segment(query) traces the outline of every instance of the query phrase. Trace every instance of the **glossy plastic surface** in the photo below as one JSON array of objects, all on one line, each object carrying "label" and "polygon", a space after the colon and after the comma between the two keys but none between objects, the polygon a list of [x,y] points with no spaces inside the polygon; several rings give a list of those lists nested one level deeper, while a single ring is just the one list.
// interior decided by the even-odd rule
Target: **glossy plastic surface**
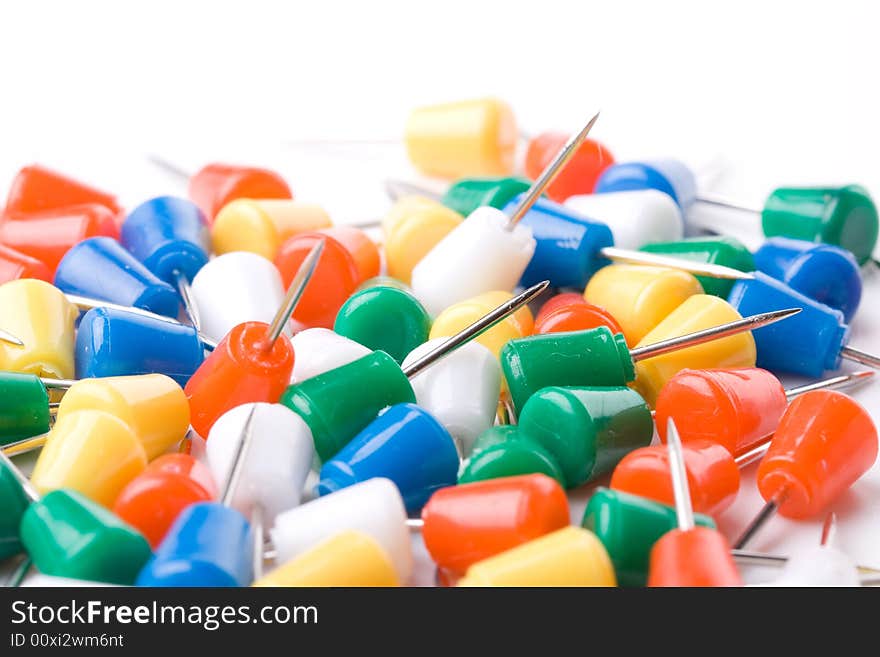
[{"label": "glossy plastic surface", "polygon": [[404,291],[390,287],[379,286],[357,292],[348,299],[339,310],[333,328],[336,333],[355,341],[372,350],[380,350],[389,354],[398,362],[402,362],[408,353],[426,341],[431,327],[431,317],[415,297]]},{"label": "glossy plastic surface", "polygon": [[120,419],[104,411],[92,410],[82,410],[66,414],[58,419],[53,427],[33,469],[31,481],[36,490],[42,494],[61,488],[77,491],[96,502],[109,508],[125,485],[145,469],[147,458],[143,447],[137,436],[127,424]]},{"label": "glossy plastic surface", "polygon": [[537,335],[511,340],[502,349],[501,358],[502,370],[516,410],[520,411],[530,396],[542,388],[549,386],[622,386],[633,380],[635,372],[623,334],[613,333],[606,326],[595,329],[575,332]]},{"label": "glossy plastic surface", "polygon": [[0,504],[4,510],[0,517],[0,559],[5,559],[19,553],[23,550],[19,531],[22,518],[30,503],[21,486],[14,475],[10,472],[5,464],[0,464]]},{"label": "glossy plastic surface", "polygon": [[102,205],[114,215],[118,215],[123,211],[115,196],[40,165],[34,164],[22,168],[11,183],[7,197],[5,212],[8,216],[23,213],[32,213],[83,204],[95,204]]},{"label": "glossy plastic surface", "polygon": [[195,330],[189,326],[134,314],[126,311],[95,307],[82,317],[76,337],[76,378],[103,377],[160,373],[172,378],[178,385],[185,385],[204,360],[204,348]]},{"label": "glossy plastic surface", "polygon": [[400,199],[395,203],[382,223],[387,274],[408,284],[415,266],[428,252],[463,220],[463,215],[434,200],[417,196],[408,196]]},{"label": "glossy plastic surface", "polygon": [[517,176],[497,176],[493,177],[471,177],[458,180],[451,185],[444,194],[441,201],[444,205],[466,217],[480,207],[486,206],[501,209],[514,197],[526,191],[531,185],[531,181],[525,178]]},{"label": "glossy plastic surface", "polygon": [[412,387],[397,363],[384,352],[375,352],[348,364],[288,387],[281,397],[281,402],[302,417],[311,429],[317,454],[322,461],[327,461],[349,442],[374,419],[383,408],[395,404],[408,402],[415,403],[415,396]]},{"label": "glossy plastic surface", "polygon": [[695,440],[708,440],[722,444],[733,457],[745,453],[765,441],[775,430],[788,404],[782,384],[771,372],[757,368],[735,369],[684,369],[671,378],[661,390],[657,398],[655,419],[660,440],[665,443],[668,418],[674,418],[683,444]]},{"label": "glossy plastic surface", "polygon": [[137,307],[159,314],[176,318],[179,311],[179,299],[175,289],[155,276],[116,241],[107,237],[88,238],[70,249],[59,264],[55,274],[55,285],[65,293],[80,295],[111,302],[120,305]]},{"label": "glossy plastic surface", "polygon": [[607,168],[596,182],[594,193],[599,193],[651,189],[655,189],[669,195],[684,211],[694,202],[697,187],[694,175],[682,162],[669,158],[638,162],[634,161],[615,164]]},{"label": "glossy plastic surface", "polygon": [[358,343],[343,337],[329,329],[323,328],[312,328],[296,333],[291,340],[295,355],[294,365],[291,379],[291,383],[300,382],[354,361],[371,353],[369,349]]},{"label": "glossy plastic surface", "polygon": [[21,279],[0,285],[0,327],[23,341],[24,347],[0,342],[0,370],[26,373],[53,378],[72,379],[74,372],[74,325],[79,312],[56,287],[43,281],[28,279]]},{"label": "glossy plastic surface", "polygon": [[794,290],[843,313],[845,322],[850,321],[858,308],[862,293],[862,281],[858,263],[849,251],[836,246],[777,237],[768,239],[755,253],[756,268],[764,273],[785,283]]},{"label": "glossy plastic surface", "polygon": [[[547,187],[546,194],[552,200],[562,202],[573,195],[592,193],[596,182],[602,172],[608,167],[614,164],[614,157],[605,145],[590,138],[586,138],[553,182]],[[568,135],[558,132],[543,132],[529,141],[524,166],[526,175],[533,180],[538,178],[543,171],[553,160],[569,139]]]},{"label": "glossy plastic surface", "polygon": [[673,311],[692,295],[702,294],[703,289],[695,277],[684,271],[666,268],[624,264],[614,264],[600,270],[591,278],[584,291],[584,299],[589,303],[603,308],[611,314],[620,326],[629,345],[635,345]]},{"label": "glossy plastic surface", "polygon": [[840,351],[849,338],[849,326],[844,323],[843,314],[815,301],[792,289],[783,283],[757,271],[753,280],[737,281],[728,298],[730,304],[744,316],[756,313],[795,307],[803,308],[801,312],[777,324],[763,327],[752,332],[757,349],[757,365],[777,373],[784,372],[799,374],[813,378],[820,378],[826,370],[837,370],[841,363]]},{"label": "glossy plastic surface", "polygon": [[825,390],[808,392],[796,398],[783,416],[768,450],[757,471],[758,488],[766,501],[784,493],[778,512],[786,517],[799,519],[813,517],[820,513],[857,480],[874,464],[878,453],[878,441],[877,430],[869,414],[853,399],[839,392]]},{"label": "glossy plastic surface", "polygon": [[555,480],[540,473],[503,478],[445,488],[434,493],[422,511],[423,526],[422,536],[431,557],[439,567],[462,573],[472,564],[569,525],[568,501],[563,490]]},{"label": "glossy plastic surface", "polygon": [[0,446],[26,438],[48,432],[50,419],[48,392],[42,382],[34,375],[6,372],[1,372],[0,377]]},{"label": "glossy plastic surface", "polygon": [[195,587],[248,586],[253,579],[253,540],[249,523],[239,512],[212,502],[201,502],[189,506],[178,516],[152,558],[139,573],[136,584],[140,586]]},{"label": "glossy plastic surface", "polygon": [[268,169],[219,163],[211,163],[202,168],[191,177],[189,184],[188,195],[201,209],[210,224],[223,206],[238,198],[263,199],[292,199],[292,194],[290,188],[280,175]]},{"label": "glossy plastic surface", "polygon": [[624,456],[635,449],[649,445],[653,436],[653,425],[650,412],[643,399],[630,388],[622,387],[550,387],[540,390],[530,397],[520,412],[518,429],[524,434],[540,444],[553,455],[563,471],[567,488],[576,487],[611,471]]},{"label": "glossy plastic surface", "polygon": [[146,374],[132,376],[85,379],[76,382],[65,394],[58,409],[57,418],[82,410],[95,410],[104,411],[124,421],[134,431],[144,448],[148,460],[152,460],[172,447],[184,438],[190,423],[190,408],[183,390],[172,378],[161,374]]},{"label": "glossy plastic surface", "polygon": [[177,280],[177,272],[184,274],[190,282],[207,262],[210,249],[206,220],[200,209],[189,200],[170,196],[161,196],[146,201],[133,210],[124,221],[121,232],[121,243],[149,270],[160,279],[174,286]]},{"label": "glossy plastic surface", "polygon": [[561,293],[548,300],[541,308],[534,321],[534,333],[539,334],[578,331],[591,329],[606,326],[614,333],[622,333],[620,326],[612,315],[604,309],[589,303],[578,293]]},{"label": "glossy plastic surface", "polygon": [[555,457],[539,443],[520,431],[517,426],[500,425],[489,428],[478,436],[473,446],[471,455],[464,463],[459,475],[459,484],[463,484],[520,475],[543,474],[554,479],[561,485],[565,484],[564,475]]},{"label": "glossy plastic surface", "polygon": [[[613,246],[614,242],[611,230],[605,225],[579,215],[571,209],[544,199],[538,199],[519,224],[530,230],[537,246],[520,280],[520,286],[527,287],[548,279],[554,287],[583,288],[594,273],[610,262],[599,253],[604,247]],[[521,198],[516,196],[504,209],[504,213],[512,213]]]},{"label": "glossy plastic surface", "polygon": [[[46,265],[39,260],[0,243],[0,284],[15,280],[29,278],[52,282],[52,273]],[[2,224],[0,224],[0,232],[2,232]]]},{"label": "glossy plastic surface", "polygon": [[[727,236],[713,236],[711,237],[694,237],[677,241],[651,243],[641,247],[643,251],[701,263],[722,265],[745,272],[752,272],[756,269],[754,257],[745,246],[735,238]],[[703,276],[696,276],[706,294],[727,298],[734,283],[734,280]]]},{"label": "glossy plastic surface", "polygon": [[765,203],[761,218],[764,234],[769,237],[779,236],[837,245],[852,252],[861,265],[870,257],[878,236],[878,215],[876,207],[867,190],[858,185],[848,185],[843,187],[819,188],[779,188],[773,191]]},{"label": "glossy plastic surface", "polygon": [[[636,364],[635,388],[639,391],[651,407],[655,405],[658,394],[668,380],[683,369],[737,368],[754,366],[756,355],[755,339],[749,331],[679,350],[641,361]],[[651,345],[662,341],[735,321],[751,313],[740,309],[742,316],[727,302],[717,297],[706,295],[695,295],[688,298],[640,341],[635,347]]]},{"label": "glossy plastic surface", "polygon": [[289,383],[294,363],[294,352],[288,338],[281,334],[273,345],[268,343],[268,326],[260,322],[248,322],[234,327],[210,354],[186,384],[185,392],[190,404],[192,428],[201,436],[207,438],[211,427],[223,413],[237,406],[250,402],[277,402]]},{"label": "glossy plastic surface", "polygon": [[648,586],[655,587],[735,587],[742,586],[742,581],[730,552],[730,546],[722,534],[716,530],[705,527],[696,527],[690,531],[672,530],[658,540],[651,552]]},{"label": "glossy plastic surface", "polygon": [[486,98],[446,103],[418,108],[411,112],[406,124],[405,133],[406,150],[411,163],[423,174],[442,178],[453,179],[467,176],[506,175],[512,172],[518,135],[515,119],[511,108],[500,99]]},{"label": "glossy plastic surface", "polygon": [[436,490],[455,485],[459,466],[459,458],[452,436],[435,418],[414,403],[395,404],[384,411],[357,435],[331,459],[325,462],[320,472],[320,480],[316,489],[319,495],[327,495],[339,490],[375,477],[383,477],[393,481],[400,491],[407,511],[418,511]]}]

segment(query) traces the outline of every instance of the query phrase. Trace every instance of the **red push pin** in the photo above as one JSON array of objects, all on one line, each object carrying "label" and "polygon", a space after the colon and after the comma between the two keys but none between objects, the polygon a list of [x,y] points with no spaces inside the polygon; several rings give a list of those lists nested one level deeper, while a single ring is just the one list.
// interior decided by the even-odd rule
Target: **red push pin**
[{"label": "red push pin", "polygon": [[614,334],[623,332],[618,323],[610,313],[601,307],[588,303],[580,293],[563,293],[550,298],[541,308],[534,322],[534,333],[541,334],[587,330],[604,326],[608,327]]},{"label": "red push pin", "polygon": [[37,259],[8,247],[0,243],[0,284],[24,278],[32,278],[52,282],[52,273],[44,263]]},{"label": "red push pin", "polygon": [[21,169],[11,184],[8,195],[4,215],[8,217],[61,209],[72,206],[96,204],[104,207],[121,221],[123,210],[114,195],[92,187],[65,175],[54,171],[40,165],[34,164]]},{"label": "red push pin", "polygon": [[875,462],[878,452],[878,432],[869,414],[853,399],[842,393],[831,391],[811,391],[796,399],[785,412],[768,450],[758,469],[757,484],[766,504],[746,528],[733,547],[743,549],[768,519],[778,512],[785,517],[797,519],[808,518],[822,513],[831,502],[858,480]]},{"label": "red push pin", "polygon": [[667,428],[667,443],[678,524],[678,528],[670,531],[657,541],[651,551],[648,584],[652,587],[726,587],[741,586],[742,582],[726,539],[717,530],[695,525],[682,446],[674,421],[670,417]]},{"label": "red push pin", "polygon": [[[572,196],[592,193],[596,182],[603,171],[615,162],[613,155],[604,145],[588,137],[579,147],[566,167],[548,187],[545,193],[551,199],[560,203]],[[533,180],[537,179],[541,173],[559,152],[568,140],[568,136],[558,132],[545,132],[529,140],[524,166],[526,175]]]},{"label": "red push pin", "polygon": [[223,338],[186,384],[185,391],[190,403],[192,428],[205,439],[215,421],[225,412],[239,405],[251,402],[277,402],[289,384],[294,362],[294,352],[291,342],[282,332],[317,267],[324,245],[323,240],[316,243],[300,267],[270,325],[258,321],[246,322],[235,327]]}]

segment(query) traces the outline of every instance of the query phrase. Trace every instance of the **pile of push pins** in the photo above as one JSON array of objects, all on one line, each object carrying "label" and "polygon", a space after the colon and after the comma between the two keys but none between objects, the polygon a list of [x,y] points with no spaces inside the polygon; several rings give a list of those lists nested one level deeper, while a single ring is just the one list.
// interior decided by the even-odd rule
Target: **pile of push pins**
[{"label": "pile of push pins", "polygon": [[[787,585],[860,585],[877,577],[825,541],[806,554],[751,553],[747,543],[773,512],[792,519],[823,518],[833,501],[875,464],[878,436],[868,412],[838,389],[868,381],[873,371],[835,374],[844,358],[877,368],[880,359],[847,344],[862,289],[860,266],[869,260],[879,232],[876,208],[862,187],[776,189],[760,213],[766,241],[754,254],[731,236],[710,234],[691,220],[690,205],[727,202],[698,192],[693,173],[676,160],[616,163],[608,148],[586,137],[597,117],[571,138],[548,132],[529,141],[522,178],[514,175],[518,133],[510,108],[495,99],[417,108],[407,123],[405,147],[418,172],[452,182],[441,197],[392,180],[393,206],[379,226],[334,225],[321,207],[295,200],[286,182],[271,170],[211,163],[189,177],[189,198],[159,196],[126,212],[113,196],[38,165],[22,168],[11,184],[0,228],[0,558],[15,564],[10,584],[62,585],[79,583],[158,586],[390,586],[411,583],[414,541],[422,540],[437,568],[439,584],[465,586],[738,586],[742,564],[781,566],[777,583]],[[767,506],[742,535],[729,542],[712,520],[730,506],[740,489],[740,469],[758,461],[757,484]],[[594,486],[581,523],[572,526],[566,489]],[[776,376],[787,372],[816,382],[786,391]],[[26,475],[17,454],[38,450],[32,472]]]}]

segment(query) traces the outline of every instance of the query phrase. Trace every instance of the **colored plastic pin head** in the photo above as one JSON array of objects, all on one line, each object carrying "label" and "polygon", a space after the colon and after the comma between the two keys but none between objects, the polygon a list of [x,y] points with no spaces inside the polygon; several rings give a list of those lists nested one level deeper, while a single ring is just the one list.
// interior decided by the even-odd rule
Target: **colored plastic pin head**
[{"label": "colored plastic pin head", "polygon": [[275,258],[281,244],[294,235],[332,227],[332,222],[328,214],[319,206],[292,200],[259,200],[248,198],[239,198],[224,206],[216,216],[211,227],[211,241],[214,253],[218,255],[235,251],[246,251],[258,254],[270,260]]},{"label": "colored plastic pin head", "polygon": [[692,296],[702,294],[703,290],[697,279],[689,273],[679,270],[639,265],[615,264],[599,270],[589,281],[584,292],[584,300],[608,311],[619,324],[628,344],[635,345],[674,310]]},{"label": "colored plastic pin head", "polygon": [[21,552],[24,548],[21,542],[20,531],[21,520],[28,507],[30,502],[16,476],[8,467],[5,462],[0,461],[0,504],[2,504],[3,512],[0,516],[0,559],[5,559]]},{"label": "colored plastic pin head", "polygon": [[777,188],[765,202],[761,217],[764,234],[769,237],[779,236],[837,245],[852,252],[860,264],[870,257],[878,236],[878,214],[875,204],[866,190],[857,184],[836,188]]},{"label": "colored plastic pin head", "polygon": [[444,194],[441,199],[442,204],[463,216],[467,216],[480,207],[486,206],[501,209],[505,207],[511,199],[528,190],[532,182],[524,178],[512,176],[504,177],[490,177],[464,178],[453,183]]},{"label": "colored plastic pin head", "polygon": [[95,410],[82,410],[66,414],[56,421],[38,458],[31,479],[33,486],[41,493],[63,488],[77,491],[105,507],[111,507],[120,491],[147,466],[147,457],[139,438],[124,421],[106,412]]},{"label": "colored plastic pin head", "polygon": [[534,321],[534,334],[540,334],[578,331],[591,329],[606,326],[614,333],[622,333],[619,325],[613,316],[604,309],[589,303],[578,293],[562,293],[551,298],[542,306]]},{"label": "colored plastic pin head", "polygon": [[777,378],[770,372],[757,368],[735,369],[684,369],[671,378],[661,390],[656,401],[656,422],[661,441],[665,441],[667,420],[674,417],[684,445],[697,440],[708,440],[721,444],[731,455],[736,456],[751,450],[775,431],[787,405],[786,392]]},{"label": "colored plastic pin head", "polygon": [[[447,308],[436,317],[430,331],[430,339],[451,336],[470,324],[497,306],[513,297],[512,293],[500,291],[491,291],[462,301]],[[532,334],[534,327],[533,316],[527,306],[523,306],[480,336],[475,340],[497,355],[509,340],[524,337]]]},{"label": "colored plastic pin head", "polygon": [[374,478],[319,498],[285,512],[277,517],[275,525],[271,532],[272,541],[276,548],[278,562],[285,562],[297,557],[323,541],[345,530],[352,530],[364,533],[373,538],[383,549],[390,558],[400,581],[405,583],[412,572],[413,566],[412,546],[406,523],[407,516],[399,490],[390,480],[379,478]]},{"label": "colored plastic pin head", "polygon": [[612,232],[615,246],[624,249],[637,249],[650,242],[667,242],[681,239],[684,232],[684,221],[680,208],[669,195],[654,189],[639,190],[571,196],[562,204],[576,214],[607,225]]},{"label": "colored plastic pin head", "polygon": [[[749,331],[704,344],[694,346],[637,363],[636,367],[635,386],[652,408],[655,404],[658,394],[668,380],[683,369],[754,367],[756,355],[755,339]],[[664,319],[639,342],[636,348],[740,319],[743,315],[739,314],[735,308],[722,299],[707,295],[695,295],[690,297]],[[793,329],[790,323],[788,329]]]},{"label": "colored plastic pin head", "polygon": [[[641,247],[643,251],[702,263],[722,265],[745,272],[753,272],[756,267],[754,258],[745,246],[735,238],[727,236],[714,236],[712,237],[698,237],[675,241],[651,243]],[[706,294],[726,298],[731,291],[734,280],[697,275],[696,277]]]},{"label": "colored plastic pin head", "polygon": [[[0,284],[15,280],[29,278],[51,282],[52,274],[48,267],[42,262],[37,259],[8,247],[0,243]],[[2,232],[2,224],[0,224],[0,232]]]},{"label": "colored plastic pin head", "polygon": [[0,369],[32,374],[51,378],[71,379],[74,372],[73,348],[74,342],[74,323],[79,314],[75,306],[69,302],[60,290],[46,282],[32,279],[22,279],[0,285],[0,328],[17,337],[24,343],[23,347],[0,341]]},{"label": "colored plastic pin head", "polygon": [[[460,455],[467,457],[477,436],[494,424],[500,393],[500,368],[497,358],[484,346],[475,342],[466,344],[443,360],[413,379],[412,384],[418,404],[443,424],[453,437]],[[407,355],[402,364],[405,368],[444,342],[446,338],[436,338],[421,345]]]},{"label": "colored plastic pin head", "polygon": [[565,477],[555,456],[539,443],[522,432],[516,426],[498,425],[488,429],[478,436],[473,446],[471,455],[464,463],[459,475],[459,484],[464,484],[520,475],[542,474],[552,478],[561,485],[565,485]]},{"label": "colored plastic pin head", "polygon": [[553,455],[563,471],[567,487],[573,488],[611,471],[626,454],[637,448],[649,445],[653,436],[653,424],[650,412],[643,399],[630,388],[622,387],[551,387],[542,389],[530,397],[521,410],[518,427],[521,432],[541,445]]},{"label": "colored plastic pin head", "polygon": [[[613,563],[618,581],[621,586],[645,586],[648,576],[651,548],[662,536],[677,527],[677,520],[674,508],[646,498],[599,486],[592,495],[585,509],[581,523],[584,528],[593,532],[604,545]],[[715,523],[711,517],[701,514],[695,514],[696,525],[715,529]]]},{"label": "colored plastic pin head", "polygon": [[[547,196],[554,201],[561,202],[574,195],[592,193],[596,182],[603,171],[614,163],[614,157],[604,145],[592,139],[586,139],[578,148],[575,154],[554,182],[549,185],[546,192]],[[567,141],[568,136],[562,133],[545,132],[530,140],[525,159],[525,174],[533,179],[537,178]]]},{"label": "colored plastic pin head", "polygon": [[814,378],[820,377],[825,371],[838,369],[841,361],[841,350],[845,345],[849,336],[849,327],[844,322],[841,312],[819,303],[792,289],[785,284],[760,272],[756,272],[753,280],[737,281],[728,298],[731,305],[741,313],[748,314],[758,307],[762,311],[794,306],[802,307],[802,312],[782,327],[764,327],[754,332],[754,340],[757,346],[757,365],[775,372],[791,372]]},{"label": "colored plastic pin head", "polygon": [[65,254],[72,248],[86,239],[102,236],[116,238],[119,234],[115,214],[102,205],[96,204],[68,206],[25,215],[15,215],[0,223],[0,242],[46,264],[53,277],[55,271]]},{"label": "colored plastic pin head", "polygon": [[384,245],[387,269],[389,275],[406,283],[410,282],[413,268],[425,255],[463,220],[463,216],[454,210],[436,201],[421,196],[406,196],[397,201],[383,220]]},{"label": "colored plastic pin head", "polygon": [[636,161],[615,164],[605,169],[597,181],[593,191],[597,193],[653,189],[666,193],[685,211],[695,200],[697,187],[694,175],[684,164],[674,159],[667,158],[640,162]]},{"label": "colored plastic pin head", "polygon": [[95,204],[102,205],[115,215],[121,215],[122,209],[115,196],[84,184],[67,176],[37,164],[23,167],[18,173],[10,186],[6,203],[5,214],[10,215],[33,213],[84,204]]},{"label": "colored plastic pin head", "polygon": [[59,264],[55,274],[55,284],[62,292],[100,299],[124,306],[132,306],[170,317],[178,317],[179,301],[175,289],[155,276],[116,241],[107,237],[96,237],[84,241],[75,246],[67,253]]},{"label": "colored plastic pin head", "polygon": [[611,587],[617,584],[613,566],[605,548],[593,533],[580,527],[565,527],[474,564],[468,568],[465,576],[458,582],[458,586],[598,586]]},{"label": "colored plastic pin head", "polygon": [[756,269],[783,282],[793,289],[808,297],[842,312],[846,323],[850,321],[858,308],[862,293],[862,282],[858,263],[849,251],[835,246],[785,238],[778,237],[768,239],[755,253]]},{"label": "colored plastic pin head", "polygon": [[76,337],[76,375],[78,379],[159,373],[168,376],[179,385],[185,385],[204,360],[204,347],[195,328],[185,325],[115,309],[95,308],[87,312],[81,320]]},{"label": "colored plastic pin head", "polygon": [[794,400],[782,417],[766,455],[759,466],[757,474],[758,487],[765,500],[777,500],[780,514],[786,517],[800,519],[818,515],[836,498],[846,490],[874,464],[878,453],[877,429],[869,414],[853,399],[842,393],[828,390],[808,392]]},{"label": "colored plastic pin head", "polygon": [[418,108],[412,111],[407,121],[405,135],[406,148],[410,161],[421,172],[427,175],[450,179],[472,176],[506,175],[512,172],[518,135],[513,112],[507,104],[497,99],[480,99],[448,103]]},{"label": "colored plastic pin head", "polygon": [[[548,279],[555,287],[568,287],[583,288],[595,273],[610,262],[601,254],[601,249],[614,245],[613,236],[608,226],[578,214],[566,207],[545,199],[538,199],[521,221],[521,225],[529,229],[536,244],[534,252],[520,280],[520,285],[529,286],[538,281]],[[511,213],[524,197],[520,196],[510,201],[504,209],[505,213]]]},{"label": "colored plastic pin head", "polygon": [[189,200],[170,196],[152,198],[137,207],[127,216],[122,226],[121,242],[147,269],[164,282],[176,287],[178,278],[182,274],[190,281],[207,262],[210,251],[205,217],[199,208]]},{"label": "colored plastic pin head", "polygon": [[140,531],[154,548],[160,544],[172,524],[184,509],[198,502],[208,502],[217,496],[216,486],[207,466],[188,454],[164,454],[151,462],[143,472],[128,483],[114,501],[113,511],[118,517]]},{"label": "colored plastic pin head", "polygon": [[400,582],[390,557],[377,540],[362,532],[347,530],[330,537],[254,582],[253,587],[396,587]]},{"label": "colored plastic pin head", "polygon": [[292,374],[291,383],[297,383],[308,379],[354,361],[369,354],[370,350],[362,345],[325,328],[312,328],[296,333],[291,340],[295,355],[294,367]]},{"label": "colored plastic pin head", "polygon": [[46,387],[35,375],[5,372],[0,375],[0,445],[5,445],[26,438],[49,432],[50,415],[49,406],[49,397]]},{"label": "colored plastic pin head", "polygon": [[292,199],[292,194],[290,188],[280,175],[268,169],[219,163],[207,164],[190,178],[188,195],[201,209],[210,224],[221,208],[238,198],[261,199]]},{"label": "colored plastic pin head", "polygon": [[333,329],[337,333],[371,349],[384,351],[400,362],[414,349],[426,341],[431,327],[430,316],[418,300],[407,292],[394,288],[380,286],[357,292],[344,303],[337,314]]},{"label": "colored plastic pin head", "polygon": [[463,574],[472,564],[569,525],[568,501],[563,490],[556,481],[542,474],[521,475],[445,488],[434,493],[422,511],[423,526],[422,535],[428,552],[439,567]]},{"label": "colored plastic pin head", "polygon": [[58,409],[57,419],[76,412],[86,410],[104,411],[124,421],[133,429],[143,446],[148,460],[154,459],[184,438],[190,423],[190,411],[188,402],[183,390],[172,378],[161,374],[139,375],[79,380],[67,390]]}]

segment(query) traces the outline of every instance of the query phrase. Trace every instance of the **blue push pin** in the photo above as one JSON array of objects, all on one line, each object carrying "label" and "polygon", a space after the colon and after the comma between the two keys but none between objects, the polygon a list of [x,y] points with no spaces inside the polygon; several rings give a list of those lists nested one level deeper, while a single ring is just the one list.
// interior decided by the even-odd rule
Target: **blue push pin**
[{"label": "blue push pin", "polygon": [[[614,261],[674,268],[705,276],[733,279],[748,279],[752,275],[725,266],[688,260],[670,256],[614,247],[613,231],[604,223],[591,220],[561,205],[540,197],[526,213],[520,223],[530,229],[536,244],[535,252],[520,280],[520,286],[528,287],[547,279],[554,287],[583,289],[596,271]],[[520,204],[522,194],[510,201],[503,210],[508,215]]]},{"label": "blue push pin", "polygon": [[173,287],[158,278],[139,262],[114,239],[107,237],[94,237],[83,241],[71,248],[62,259],[56,271],[54,284],[63,292],[109,302],[123,306],[130,306],[173,318],[177,318],[179,306],[178,297]]},{"label": "blue push pin", "polygon": [[317,492],[323,496],[374,477],[382,477],[392,480],[399,489],[407,510],[419,511],[436,490],[456,484],[459,465],[459,457],[453,439],[447,430],[428,412],[411,402],[392,405],[377,417],[321,468]]},{"label": "blue push pin", "polygon": [[222,490],[219,502],[201,502],[189,506],[178,516],[152,557],[140,572],[136,581],[136,586],[185,587],[234,587],[248,586],[254,579],[255,558],[262,560],[262,551],[255,549],[254,535],[247,519],[232,507],[233,497],[244,470],[244,466],[253,437],[254,406],[251,410],[243,428],[228,476]]},{"label": "blue push pin", "polygon": [[652,160],[623,162],[612,165],[603,171],[596,183],[594,193],[599,193],[655,189],[668,195],[685,211],[693,204],[697,196],[697,183],[693,172],[680,161],[670,158],[661,158]]},{"label": "blue push pin", "polygon": [[208,261],[210,249],[209,235],[205,218],[198,206],[186,199],[170,196],[162,196],[146,201],[133,210],[123,222],[121,230],[121,244],[154,275],[177,289],[187,314],[195,327],[200,328],[199,315],[191,294],[190,281]]},{"label": "blue push pin", "polygon": [[179,385],[184,386],[204,360],[205,344],[194,327],[155,317],[150,317],[116,308],[99,307],[88,311],[82,318],[76,335],[75,354],[76,378],[103,377],[155,373],[162,373],[174,379]]},{"label": "blue push pin", "polygon": [[858,264],[851,252],[838,246],[780,237],[774,237],[767,240],[753,255],[756,269],[787,284],[791,288],[813,299],[842,312],[846,322],[850,322],[859,305],[862,293],[862,281]]},{"label": "blue push pin", "polygon": [[776,372],[788,372],[814,378],[820,378],[825,371],[839,369],[842,357],[876,368],[880,367],[880,358],[846,345],[850,330],[841,311],[833,309],[792,289],[784,283],[761,272],[755,272],[753,280],[736,281],[727,300],[743,316],[755,313],[800,306],[803,311],[791,317],[787,326],[780,328],[769,326],[752,331],[757,350],[757,366]]}]

